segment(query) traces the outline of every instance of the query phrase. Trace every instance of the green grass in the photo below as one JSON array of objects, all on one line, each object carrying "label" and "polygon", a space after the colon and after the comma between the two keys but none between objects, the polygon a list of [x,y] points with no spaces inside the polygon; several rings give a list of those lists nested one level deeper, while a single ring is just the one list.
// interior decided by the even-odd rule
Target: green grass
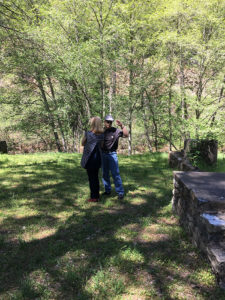
[{"label": "green grass", "polygon": [[114,192],[110,198],[104,198],[98,203],[88,203],[89,191],[86,172],[80,166],[80,154],[69,154],[48,153],[44,154],[22,155],[0,155],[0,299],[151,299],[225,299],[225,293],[217,286],[215,278],[206,259],[191,243],[171,211],[172,181],[172,170],[168,168],[168,154],[150,154],[119,157],[121,175],[124,183],[126,198],[119,202]]},{"label": "green grass", "polygon": [[224,172],[225,174],[225,153],[219,153],[218,156],[217,163],[211,166],[210,166],[203,162],[200,162],[197,164],[199,168],[201,171],[214,172]]}]

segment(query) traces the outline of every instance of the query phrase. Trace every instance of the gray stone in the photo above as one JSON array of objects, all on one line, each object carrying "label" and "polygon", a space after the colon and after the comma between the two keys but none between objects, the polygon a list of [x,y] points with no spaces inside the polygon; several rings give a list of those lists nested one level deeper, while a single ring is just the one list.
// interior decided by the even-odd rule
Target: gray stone
[{"label": "gray stone", "polygon": [[186,154],[182,151],[174,151],[169,152],[169,166],[172,168],[184,171],[198,171],[198,168],[192,165],[191,163],[185,155]]},{"label": "gray stone", "polygon": [[191,235],[194,244],[207,254],[220,286],[225,287],[225,173],[192,172],[186,172],[176,171],[174,174],[174,188],[172,202],[174,212],[179,215],[180,222]]},{"label": "gray stone", "polygon": [[182,181],[183,184],[188,188],[194,192],[195,196],[199,199],[203,199],[206,201],[213,202],[217,202],[221,204],[225,209],[225,174],[223,173],[201,172],[187,172],[176,171],[174,174],[175,178]]},{"label": "gray stone", "polygon": [[218,144],[217,141],[213,140],[200,140],[186,139],[184,142],[184,147],[185,148],[180,151],[173,151],[169,152],[169,166],[172,168],[177,169],[183,171],[200,171],[198,167],[192,165],[192,161],[197,157],[199,157],[203,159],[207,164],[211,165],[216,163],[217,161]]},{"label": "gray stone", "polygon": [[[217,273],[218,275],[221,274],[225,276],[225,248],[225,244],[224,242],[221,243],[216,243],[218,244],[213,243],[208,245],[207,250],[209,254],[209,258],[212,264],[214,269]],[[225,280],[225,277],[224,278],[220,278],[224,280]]]},{"label": "gray stone", "polygon": [[184,149],[185,157],[189,152],[189,156],[198,157],[202,158],[205,162],[206,163],[210,165],[215,164],[217,161],[218,146],[218,142],[215,140],[211,139],[200,139],[202,140],[194,139],[188,139],[184,141]]},{"label": "gray stone", "polygon": [[201,218],[203,223],[206,225],[208,233],[209,232],[218,232],[225,231],[225,213],[220,212],[218,213],[214,213],[206,212],[202,214],[201,213]]},{"label": "gray stone", "polygon": [[8,152],[7,145],[6,141],[0,141],[0,153],[7,154]]}]

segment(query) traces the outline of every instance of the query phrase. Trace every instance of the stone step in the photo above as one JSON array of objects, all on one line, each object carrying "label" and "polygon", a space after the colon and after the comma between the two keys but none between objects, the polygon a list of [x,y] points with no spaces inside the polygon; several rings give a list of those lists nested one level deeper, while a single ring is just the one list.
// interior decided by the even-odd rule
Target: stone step
[{"label": "stone step", "polygon": [[203,212],[207,210],[209,211],[218,210],[225,210],[225,197],[223,197],[221,196],[218,200],[214,198],[212,199],[207,199],[200,197],[195,196],[196,207],[198,208],[199,212],[205,213]]},{"label": "stone step", "polygon": [[222,232],[220,233],[225,232],[225,212],[219,211],[208,211],[201,214],[200,217],[201,222],[205,225],[207,232],[211,233]]},{"label": "stone step", "polygon": [[174,172],[173,208],[173,210],[180,216],[180,222],[191,235],[194,244],[207,254],[220,286],[225,289],[225,173],[192,172],[179,172]]},{"label": "stone step", "polygon": [[207,247],[207,251],[208,257],[211,263],[213,270],[216,275],[218,282],[221,288],[225,289],[225,239],[219,242],[213,242],[209,243]]},{"label": "stone step", "polygon": [[[182,201],[186,202],[182,205],[185,211],[190,210],[192,211],[191,214],[204,213],[205,211],[216,210],[220,209],[225,211],[225,173],[194,172],[187,172],[176,171],[174,174],[174,189],[173,193],[175,199],[177,194],[178,195],[182,194]],[[179,199],[179,195],[177,198]]]}]

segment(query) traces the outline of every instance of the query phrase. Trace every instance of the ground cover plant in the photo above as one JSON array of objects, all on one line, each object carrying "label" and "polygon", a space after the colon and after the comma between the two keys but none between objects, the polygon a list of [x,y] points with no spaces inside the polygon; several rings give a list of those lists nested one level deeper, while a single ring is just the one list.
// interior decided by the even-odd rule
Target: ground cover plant
[{"label": "ground cover plant", "polygon": [[200,160],[201,161],[197,162],[197,166],[198,166],[200,170],[210,172],[220,172],[225,173],[225,153],[221,152],[219,153],[218,154],[217,163],[211,166],[207,164]]},{"label": "ground cover plant", "polygon": [[126,195],[124,201],[118,201],[115,193],[109,198],[102,198],[100,203],[87,203],[88,193],[87,175],[80,165],[80,154],[46,153],[44,154],[20,155],[11,156],[7,155],[0,155],[0,299],[170,299],[225,299],[225,293],[217,286],[215,278],[206,259],[190,242],[171,210],[172,182],[172,170],[168,168],[167,155],[160,153],[119,157]]}]

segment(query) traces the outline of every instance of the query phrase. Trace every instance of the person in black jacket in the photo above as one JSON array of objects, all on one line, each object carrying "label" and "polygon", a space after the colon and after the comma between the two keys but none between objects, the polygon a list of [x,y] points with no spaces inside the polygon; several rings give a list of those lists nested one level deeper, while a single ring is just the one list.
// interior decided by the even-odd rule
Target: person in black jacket
[{"label": "person in black jacket", "polygon": [[117,125],[122,129],[120,131],[118,128],[112,127],[112,123],[114,120],[110,114],[105,117],[104,124],[105,128],[104,135],[104,140],[102,152],[102,158],[103,166],[102,164],[103,176],[103,182],[105,190],[104,195],[110,195],[111,191],[111,187],[110,178],[109,172],[111,171],[115,186],[115,189],[118,195],[118,199],[123,199],[124,195],[124,190],[122,182],[119,171],[118,159],[117,154],[118,142],[120,137],[128,137],[128,132],[124,125],[118,120],[116,120]]},{"label": "person in black jacket", "polygon": [[89,181],[90,193],[90,199],[88,199],[88,202],[99,202],[99,179],[98,174],[101,166],[102,160],[102,152],[101,148],[103,143],[104,136],[103,133],[102,122],[99,117],[93,117],[90,121],[90,131],[86,131],[84,136],[82,140],[82,144],[84,147],[83,155],[81,161],[81,166],[87,170],[88,177]]}]

